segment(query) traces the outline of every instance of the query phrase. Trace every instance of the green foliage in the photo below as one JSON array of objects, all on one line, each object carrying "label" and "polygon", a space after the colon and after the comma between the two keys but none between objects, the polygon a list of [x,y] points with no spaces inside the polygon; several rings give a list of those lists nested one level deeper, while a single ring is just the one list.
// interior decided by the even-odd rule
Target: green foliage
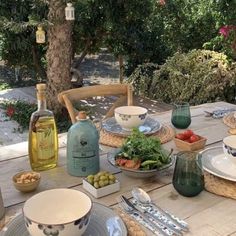
[{"label": "green foliage", "polygon": [[[43,25],[48,12],[46,4],[39,0],[28,0],[24,1],[11,0],[7,1],[0,1],[0,23],[1,57],[7,64],[11,66],[15,66],[33,68],[39,73],[38,67],[43,67],[43,58],[46,52],[43,46],[36,45],[35,39],[35,35],[36,27],[39,23]],[[42,79],[42,72],[40,75]]]},{"label": "green foliage", "polygon": [[216,34],[212,36],[212,38],[204,43],[203,46],[204,49],[212,50],[216,50],[216,51],[225,53],[230,59],[235,60],[236,58],[236,52],[235,48],[236,38],[235,30],[231,31],[228,37],[224,37],[218,33],[222,27],[236,25],[236,20],[235,16],[236,12],[236,1],[234,0],[233,1],[229,0],[223,0],[221,1],[215,1],[213,5],[212,6],[212,13],[214,17],[215,25],[217,32]]},{"label": "green foliage", "polygon": [[132,84],[135,90],[135,92],[137,95],[141,95],[148,96],[150,91],[154,73],[156,70],[160,69],[160,66],[158,64],[150,63],[146,63],[142,65],[140,65],[138,66],[131,75],[128,80],[128,82]]},{"label": "green foliage", "polygon": [[111,29],[106,42],[116,56],[121,55],[126,56],[126,74],[128,75],[140,64],[151,61],[158,63],[162,63],[165,58],[169,55],[169,52],[165,45],[162,36],[164,30],[164,26],[159,12],[159,7],[156,1],[151,0],[147,1],[141,1],[134,0],[130,1],[109,1],[113,4],[110,8]]},{"label": "green foliage", "polygon": [[[74,0],[75,12],[76,18],[74,23],[73,36],[74,53],[82,55],[81,58],[88,53],[95,53],[99,51],[102,46],[108,48],[110,52],[117,56],[121,55],[125,57],[126,63],[126,71],[128,75],[140,64],[154,62],[162,65],[168,56],[173,55],[176,51],[183,52],[187,52],[193,49],[201,49],[203,48],[223,52],[234,60],[236,58],[231,47],[232,41],[230,37],[227,41],[219,35],[219,29],[225,25],[236,25],[236,1],[226,0],[217,1],[213,0],[166,0],[164,5],[155,0],[142,1],[132,0],[128,1],[120,0]],[[35,36],[36,26],[40,23],[46,27],[49,23],[47,20],[48,8],[47,1],[39,0],[27,0],[23,1],[13,0],[5,0],[0,2],[0,53],[2,58],[11,65],[16,66],[26,66],[30,68],[34,67],[40,72],[41,70],[36,66],[37,61],[41,67],[45,69],[45,53],[47,49],[47,43],[44,46],[35,44]],[[67,3],[61,0],[61,4]]]},{"label": "green foliage", "polygon": [[10,88],[9,84],[5,83],[1,83],[0,86],[0,92],[2,90],[9,89]]},{"label": "green foliage", "polygon": [[[37,110],[37,105],[33,103],[31,103],[24,101],[19,101],[14,101],[4,102],[0,103],[0,107],[5,110],[5,114],[8,118],[18,122],[19,126],[17,130],[18,132],[22,132],[25,130],[27,130],[30,122],[30,118],[32,113]],[[67,132],[70,127],[72,124],[68,113],[66,108],[63,108],[61,114],[56,114],[55,118],[58,131],[58,133]],[[74,107],[79,110],[84,110],[90,117],[94,115],[94,114],[88,106],[80,105],[82,104],[78,104]]]},{"label": "green foliage", "polygon": [[160,11],[165,27],[164,35],[165,41],[168,45],[172,52],[180,51],[185,52],[192,49],[197,49],[201,48],[204,43],[210,40],[218,34],[218,30],[217,23],[218,19],[222,13],[218,11],[217,6],[220,1],[210,0],[194,0],[196,1],[188,0],[167,0],[165,6],[161,7]]},{"label": "green foliage", "polygon": [[[153,99],[160,99],[167,103],[183,101],[187,101],[191,104],[199,104],[207,102],[213,102],[217,100],[225,100],[231,102],[235,100],[235,93],[234,89],[236,82],[236,64],[234,63],[230,64],[227,58],[224,54],[206,50],[194,50],[188,53],[177,53],[172,57],[167,60],[165,64],[153,72],[153,66],[147,65],[143,65],[144,68],[139,67],[128,80],[135,86],[135,92],[143,94]],[[154,74],[152,77],[147,77],[147,71]],[[145,78],[146,76],[148,85],[147,87]]]},{"label": "green foliage", "polygon": [[32,103],[30,103],[23,101],[9,101],[11,102],[7,102],[1,103],[1,107],[6,110],[6,114],[9,118],[18,122],[19,126],[18,131],[22,131],[26,129],[28,129],[29,124],[31,115],[37,109],[37,105]]}]

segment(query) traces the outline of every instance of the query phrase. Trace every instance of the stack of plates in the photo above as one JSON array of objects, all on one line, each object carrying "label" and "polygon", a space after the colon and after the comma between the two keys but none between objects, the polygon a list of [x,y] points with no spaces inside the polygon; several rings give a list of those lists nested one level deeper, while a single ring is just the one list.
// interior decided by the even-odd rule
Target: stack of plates
[{"label": "stack of plates", "polygon": [[[127,230],[125,225],[121,218],[117,215],[109,208],[100,204],[96,203],[93,203],[93,205],[91,217],[88,227],[83,235],[86,236],[126,236],[127,234]],[[21,214],[16,217],[0,232],[0,236],[30,236],[28,232],[24,223],[23,215]]]},{"label": "stack of plates", "polygon": [[[114,117],[110,118],[108,118],[102,122],[102,128],[106,131],[115,135],[125,137],[131,134],[131,131],[124,130],[116,121]],[[150,135],[155,133],[159,131],[162,127],[161,123],[154,118],[148,117],[147,118],[142,126],[139,126],[139,131],[144,133],[146,135]]]},{"label": "stack of plates", "polygon": [[218,177],[228,180],[236,182],[236,159],[231,158],[224,154],[222,145],[221,147],[217,147],[209,148],[201,152],[202,156],[202,165],[204,170]]}]

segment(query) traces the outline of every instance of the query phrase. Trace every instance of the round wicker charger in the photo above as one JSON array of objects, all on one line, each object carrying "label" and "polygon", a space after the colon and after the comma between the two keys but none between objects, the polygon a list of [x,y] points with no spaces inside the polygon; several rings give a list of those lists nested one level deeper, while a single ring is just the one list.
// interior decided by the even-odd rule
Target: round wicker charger
[{"label": "round wicker charger", "polygon": [[128,234],[128,236],[144,236],[148,235],[146,233],[136,220],[134,220],[128,215],[119,209],[115,209],[115,212],[121,217],[125,224],[127,228]]},{"label": "round wicker charger", "polygon": [[231,113],[223,117],[223,120],[224,124],[225,124],[231,128],[234,128],[232,129],[236,128],[236,120],[234,116],[234,113]]},{"label": "round wicker charger", "polygon": [[[121,147],[124,142],[126,138],[124,137],[118,136],[108,132],[103,129],[100,132],[100,144],[108,146],[118,148],[116,147]],[[171,140],[172,140],[175,135],[175,132],[173,128],[167,125],[163,125],[161,129],[157,132],[154,134],[150,136],[154,137],[158,137],[160,139],[161,143],[165,143]]]},{"label": "round wicker charger", "polygon": [[218,195],[231,198],[236,199],[236,182],[224,179],[213,175],[205,171],[204,170],[204,175],[205,189],[210,192]]}]

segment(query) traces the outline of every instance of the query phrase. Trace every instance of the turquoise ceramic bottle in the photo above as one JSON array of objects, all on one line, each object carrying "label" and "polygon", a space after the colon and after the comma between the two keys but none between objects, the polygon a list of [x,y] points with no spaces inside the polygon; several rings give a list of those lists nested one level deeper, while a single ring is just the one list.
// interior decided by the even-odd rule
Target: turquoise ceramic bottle
[{"label": "turquoise ceramic bottle", "polygon": [[87,176],[91,174],[96,174],[100,170],[99,161],[99,134],[95,126],[87,117],[85,111],[80,111],[78,117],[78,121],[70,127],[67,136],[67,170],[70,175],[77,176]]}]

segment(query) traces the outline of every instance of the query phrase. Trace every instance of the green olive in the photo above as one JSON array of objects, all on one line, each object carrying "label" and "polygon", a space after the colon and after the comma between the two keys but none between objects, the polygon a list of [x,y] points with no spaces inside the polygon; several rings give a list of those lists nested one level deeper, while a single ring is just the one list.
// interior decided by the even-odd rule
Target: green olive
[{"label": "green olive", "polygon": [[102,187],[104,187],[105,186],[104,181],[100,180],[99,182],[99,186]]},{"label": "green olive", "polygon": [[103,181],[104,186],[106,186],[110,183],[109,182],[107,179]]},{"label": "green olive", "polygon": [[100,177],[97,175],[95,175],[94,178],[94,182],[100,181],[99,180]]},{"label": "green olive", "polygon": [[94,187],[96,188],[100,188],[99,183],[98,182],[94,182]]},{"label": "green olive", "polygon": [[108,179],[105,175],[101,175],[103,176],[100,176],[100,180],[102,180],[103,181]]},{"label": "green olive", "polygon": [[89,182],[92,186],[94,182],[93,179],[87,179],[88,183]]},{"label": "green olive", "polygon": [[110,174],[109,176],[109,180],[113,180],[114,181],[116,179],[114,175]]},{"label": "green olive", "polygon": [[116,181],[110,180],[109,181],[109,185],[116,183],[114,182]]}]

